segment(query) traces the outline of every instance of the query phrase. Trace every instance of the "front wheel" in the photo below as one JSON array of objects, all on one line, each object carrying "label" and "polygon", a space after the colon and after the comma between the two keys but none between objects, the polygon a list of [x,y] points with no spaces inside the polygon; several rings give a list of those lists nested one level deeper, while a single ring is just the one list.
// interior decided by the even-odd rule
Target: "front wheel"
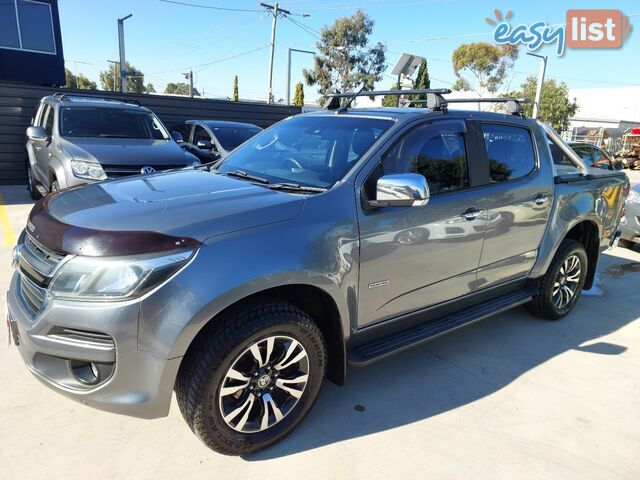
[{"label": "front wheel", "polygon": [[27,175],[28,185],[28,189],[30,196],[33,200],[39,200],[42,196],[36,185],[36,182],[33,176],[32,168],[31,168],[29,160],[26,161]]},{"label": "front wheel", "polygon": [[580,295],[585,282],[588,266],[588,259],[584,246],[575,240],[565,240],[556,253],[546,273],[538,282],[537,292],[534,298],[528,305],[529,309],[537,316],[551,320],[557,320],[568,314],[574,307]]},{"label": "front wheel", "polygon": [[233,309],[217,321],[208,331],[201,334],[184,358],[176,383],[176,393],[181,413],[192,430],[208,447],[220,453],[230,455],[245,455],[262,449],[278,441],[292,431],[310,410],[318,394],[325,373],[326,359],[325,341],[318,327],[307,314],[291,304],[273,299],[263,300]]}]

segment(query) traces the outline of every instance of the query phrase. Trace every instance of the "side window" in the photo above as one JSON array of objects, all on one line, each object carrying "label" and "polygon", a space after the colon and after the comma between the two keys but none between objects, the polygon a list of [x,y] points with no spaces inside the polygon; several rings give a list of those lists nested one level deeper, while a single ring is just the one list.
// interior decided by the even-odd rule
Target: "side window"
[{"label": "side window", "polygon": [[508,125],[482,123],[482,128],[487,156],[490,168],[490,178],[493,183],[519,178],[528,174],[534,170],[536,164],[534,150],[530,132],[525,128]]},{"label": "side window", "polygon": [[397,141],[383,156],[381,161],[383,174],[404,173],[420,173],[427,179],[431,194],[444,193],[463,189],[469,187],[469,179],[466,146],[465,141],[465,126],[463,121],[441,121],[414,128]]},{"label": "side window", "polygon": [[199,125],[195,125],[194,136],[193,143],[197,145],[198,141],[210,141],[212,144],[212,149],[214,152],[217,151],[215,144],[211,138],[209,134],[203,127]]},{"label": "side window", "polygon": [[592,149],[588,147],[581,146],[577,146],[572,149],[578,154],[578,155],[582,161],[587,167],[591,167],[593,164],[593,159],[591,155]]},{"label": "side window", "polygon": [[53,131],[54,115],[54,110],[52,107],[48,107],[46,114],[46,117],[44,121],[44,128],[48,135],[52,135]]},{"label": "side window", "polygon": [[597,168],[606,169],[613,169],[613,167],[610,160],[603,151],[597,148],[591,148],[593,161],[593,166]]}]

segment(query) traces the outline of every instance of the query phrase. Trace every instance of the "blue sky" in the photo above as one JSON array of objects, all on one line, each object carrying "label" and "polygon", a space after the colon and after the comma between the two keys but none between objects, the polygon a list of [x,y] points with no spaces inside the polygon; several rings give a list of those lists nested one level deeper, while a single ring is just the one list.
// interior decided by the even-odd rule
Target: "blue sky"
[{"label": "blue sky", "polygon": [[[208,96],[231,96],[233,76],[238,74],[241,98],[266,98],[271,18],[260,12],[241,12],[204,9],[165,3],[158,0],[59,0],[64,51],[67,67],[97,81],[99,71],[107,68],[107,59],[118,59],[116,18],[132,13],[133,17],[125,21],[127,60],[146,74],[145,82],[151,82],[161,92],[167,82],[185,81],[181,72],[194,68],[196,86]],[[455,80],[450,60],[453,50],[462,43],[491,40],[492,29],[483,19],[493,16],[493,9],[514,11],[513,24],[544,20],[551,24],[564,24],[566,9],[617,8],[629,16],[633,31],[621,50],[568,50],[562,58],[556,57],[552,46],[537,52],[549,55],[547,76],[565,81],[572,88],[640,85],[640,2],[633,0],[608,2],[584,0],[579,1],[487,2],[476,0],[371,0],[364,2],[341,0],[283,0],[280,5],[296,13],[309,13],[309,18],[293,17],[315,31],[360,7],[375,20],[372,40],[387,44],[387,61],[392,65],[402,51],[428,58],[432,87],[449,87]],[[274,94],[277,99],[285,97],[287,47],[313,50],[317,38],[285,18],[278,21],[274,74]],[[512,87],[516,87],[529,75],[538,74],[538,60],[521,54],[509,79]],[[260,10],[257,0],[181,0],[190,3],[228,8]],[[292,84],[302,79],[301,70],[312,66],[312,55],[294,54],[292,65]],[[387,89],[394,80],[387,74],[379,85]],[[304,87],[308,99],[317,97],[311,87]]]}]

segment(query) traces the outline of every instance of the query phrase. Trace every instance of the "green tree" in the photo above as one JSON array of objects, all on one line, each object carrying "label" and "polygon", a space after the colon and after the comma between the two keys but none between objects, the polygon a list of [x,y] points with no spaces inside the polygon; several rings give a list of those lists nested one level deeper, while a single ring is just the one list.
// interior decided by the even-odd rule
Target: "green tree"
[{"label": "green tree", "polygon": [[314,57],[314,68],[310,70],[303,70],[303,75],[307,85],[318,87],[318,91],[323,97],[331,93],[350,92],[358,89],[363,86],[367,89],[372,89],[375,82],[381,80],[382,74],[386,67],[385,60],[385,47],[381,42],[370,46],[369,39],[375,22],[359,8],[352,16],[339,18],[330,26],[322,27],[320,41],[315,45],[320,54]]},{"label": "green tree", "polygon": [[153,84],[151,83],[147,83],[147,84],[145,87],[145,93],[156,93],[156,91]]},{"label": "green tree", "polygon": [[[102,90],[113,91],[120,91],[120,74],[119,67],[114,64],[110,64],[107,69],[99,72],[99,79]],[[146,91],[144,81],[144,74],[134,66],[127,62],[126,61],[125,66],[128,75],[127,80],[127,86],[128,92],[135,93],[143,93]],[[115,81],[115,89],[114,86],[114,79]]]},{"label": "green tree", "polygon": [[486,42],[475,42],[477,43],[463,44],[456,48],[452,55],[452,59],[454,72],[459,78],[461,70],[466,70],[472,73],[476,77],[478,84],[478,93],[481,95],[485,93],[494,94],[499,90],[518,56],[517,46],[509,45],[496,46]]},{"label": "green tree", "polygon": [[[423,60],[420,65],[418,69],[416,77],[413,83],[413,89],[427,89],[431,88],[430,80],[428,70],[427,61]],[[426,100],[427,96],[425,95],[415,95],[410,99],[415,100]],[[425,108],[428,106],[424,103],[420,103],[415,105],[416,107]]]},{"label": "green tree", "polygon": [[[574,116],[578,109],[578,104],[570,99],[567,85],[563,82],[556,82],[556,80],[550,79],[544,82],[541,95],[541,99],[538,111],[538,119],[550,125],[558,132],[569,129],[569,119]],[[535,77],[531,76],[521,85],[520,89],[506,94],[511,97],[535,99],[537,85],[537,81]],[[533,107],[533,103],[523,104],[526,116],[531,116]]]},{"label": "green tree", "polygon": [[300,106],[304,106],[304,87],[302,82],[298,82],[295,86],[295,91],[293,101],[293,105]]},{"label": "green tree", "polygon": [[[385,95],[382,99],[382,106],[385,107],[396,107],[397,105],[397,101],[398,97],[394,95]],[[390,90],[398,90],[398,86],[396,82],[391,86]]]},{"label": "green tree", "polygon": [[462,77],[459,77],[453,85],[451,90],[458,91],[469,91],[472,89],[471,85],[468,80]]},{"label": "green tree", "polygon": [[236,75],[234,76],[233,89],[233,93],[232,100],[237,102],[239,99],[239,95],[238,76]]},{"label": "green tree", "polygon": [[[164,92],[166,94],[189,95],[189,84],[183,82],[175,83],[171,82],[166,85]],[[194,96],[198,96],[200,95],[197,89],[194,86],[193,91]]]},{"label": "green tree", "polygon": [[96,83],[89,80],[86,76],[81,73],[76,76],[71,70],[65,68],[65,74],[66,80],[65,87],[68,88],[94,90],[98,89]]}]

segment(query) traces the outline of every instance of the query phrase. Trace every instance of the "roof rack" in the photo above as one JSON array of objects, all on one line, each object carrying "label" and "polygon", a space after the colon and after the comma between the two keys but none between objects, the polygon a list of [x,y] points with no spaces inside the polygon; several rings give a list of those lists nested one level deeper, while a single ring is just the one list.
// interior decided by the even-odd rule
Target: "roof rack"
[{"label": "roof rack", "polygon": [[[442,95],[451,93],[451,89],[426,89],[394,90],[364,91],[364,87],[355,93],[339,93],[327,95],[331,99],[325,108],[327,110],[336,110],[336,113],[341,113],[346,111],[357,96],[367,96],[371,97],[375,96],[388,95],[400,96],[403,95],[425,95],[427,100],[418,100],[426,103],[430,109],[435,110],[446,111],[447,100]],[[341,101],[344,97],[350,99],[342,106]]]},{"label": "roof rack", "polygon": [[[522,103],[531,103],[531,99],[525,98],[496,97],[494,98],[452,98],[445,100],[449,103],[506,103],[506,108],[507,114],[524,117],[524,111],[522,107]],[[416,103],[420,101],[415,101],[412,103]]]},{"label": "roof rack", "polygon": [[93,95],[63,92],[56,92],[51,96],[54,98],[58,98],[63,101],[66,98],[71,98],[75,97],[85,99],[94,99],[104,101],[109,101],[125,103],[133,104],[141,107],[140,101],[133,99],[129,99],[122,97],[112,97]]}]

